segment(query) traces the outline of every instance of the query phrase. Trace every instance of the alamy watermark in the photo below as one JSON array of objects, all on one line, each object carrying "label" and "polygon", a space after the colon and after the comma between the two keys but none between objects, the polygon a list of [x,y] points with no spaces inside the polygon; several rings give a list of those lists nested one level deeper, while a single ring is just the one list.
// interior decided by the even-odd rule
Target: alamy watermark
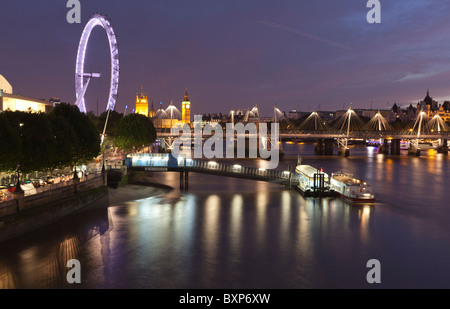
[{"label": "alamy watermark", "polygon": [[81,4],[79,0],[68,0],[67,4],[66,5],[67,8],[71,8],[67,14],[66,17],[67,22],[71,24],[76,23],[81,23]]},{"label": "alamy watermark", "polygon": [[381,282],[381,264],[379,260],[375,259],[372,259],[367,262],[366,266],[367,268],[371,268],[368,272],[366,276],[366,279],[369,284],[373,284],[375,283],[380,284]]},{"label": "alamy watermark", "polygon": [[[68,0],[66,7],[70,9],[66,16],[67,22],[71,24],[76,23],[81,23],[81,4],[79,0]],[[367,22],[371,24],[376,23],[381,23],[381,4],[379,0],[368,0],[366,7],[370,9],[366,16]]]},{"label": "alamy watermark", "polygon": [[71,268],[68,272],[66,276],[66,279],[69,284],[77,283],[81,283],[81,265],[79,260],[75,259],[71,259],[66,263],[67,268]]},{"label": "alamy watermark", "polygon": [[[177,158],[182,152],[182,147],[191,148],[194,144],[194,158],[199,159],[205,157],[209,159],[218,158],[260,158],[268,160],[268,169],[273,169],[278,167],[280,154],[279,141],[279,123],[271,123],[269,135],[267,123],[248,123],[244,125],[243,123],[227,123],[225,129],[218,123],[202,125],[202,116],[194,115],[194,137],[192,141],[191,127],[186,124],[182,126],[173,126],[171,130],[171,135],[178,136],[181,131],[181,136],[173,142],[172,155]],[[204,143],[201,141],[208,136]]]},{"label": "alamy watermark", "polygon": [[371,24],[376,23],[381,23],[381,4],[379,0],[369,0],[367,3],[366,7],[368,8],[372,8],[370,9],[366,16],[367,22]]}]

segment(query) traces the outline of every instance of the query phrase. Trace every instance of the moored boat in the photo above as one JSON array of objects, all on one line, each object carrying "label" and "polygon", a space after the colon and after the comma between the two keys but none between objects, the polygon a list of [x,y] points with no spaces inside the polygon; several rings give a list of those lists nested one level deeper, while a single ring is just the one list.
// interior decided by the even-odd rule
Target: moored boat
[{"label": "moored boat", "polygon": [[364,181],[359,179],[354,178],[353,174],[338,172],[336,173],[332,173],[330,180],[330,185],[331,189],[335,190],[341,197],[353,203],[373,203],[375,200],[371,185]]},{"label": "moored boat", "polygon": [[296,188],[303,196],[308,197],[332,197],[336,196],[336,193],[330,189],[329,175],[325,173],[322,169],[318,169],[312,166],[308,165],[304,165],[299,163],[297,166],[295,171],[298,178],[298,184]]}]

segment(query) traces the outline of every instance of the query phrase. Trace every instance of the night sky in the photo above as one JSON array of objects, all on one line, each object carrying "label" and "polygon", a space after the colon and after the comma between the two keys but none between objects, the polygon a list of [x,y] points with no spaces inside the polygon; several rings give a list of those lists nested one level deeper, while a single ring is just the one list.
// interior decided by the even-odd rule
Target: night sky
[{"label": "night sky", "polygon": [[[193,106],[193,113],[228,112],[232,107],[245,109],[258,103],[264,115],[269,115],[275,102],[281,110],[333,110],[347,108],[351,101],[354,108],[385,108],[396,102],[402,104],[416,103],[424,98],[428,88],[431,95],[441,103],[450,99],[450,2],[446,0],[382,0],[382,24],[369,24],[366,20],[366,0],[319,0],[315,1],[263,0],[128,0],[82,0],[82,24],[68,24],[66,20],[66,0],[0,0],[0,72],[14,86],[14,92],[38,98],[60,97],[62,101],[73,103],[75,99],[74,81],[76,52],[82,31],[90,16],[97,12],[107,15],[111,20],[118,40],[121,65],[119,95],[116,110],[122,113],[127,105],[134,106],[135,95],[143,85],[158,109],[160,100],[166,108],[172,99],[179,106],[187,87]],[[109,49],[103,28],[97,27],[92,34],[88,49],[86,69],[103,74],[101,79],[92,81],[86,96],[88,110],[96,111],[98,99],[100,112],[105,109],[109,85]],[[269,22],[286,28],[270,26]]]}]

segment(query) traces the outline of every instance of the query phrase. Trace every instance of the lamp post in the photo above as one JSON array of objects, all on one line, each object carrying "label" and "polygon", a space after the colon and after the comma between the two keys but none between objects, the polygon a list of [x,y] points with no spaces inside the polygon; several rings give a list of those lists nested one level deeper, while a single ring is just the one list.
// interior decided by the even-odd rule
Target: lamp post
[{"label": "lamp post", "polygon": [[105,172],[105,164],[104,151],[102,151],[102,172]]},{"label": "lamp post", "polygon": [[20,165],[17,165],[17,182],[15,192],[22,192],[21,186],[20,183]]},{"label": "lamp post", "polygon": [[75,155],[74,160],[74,177],[72,178],[77,179],[78,179],[77,169],[76,166],[77,158]]}]

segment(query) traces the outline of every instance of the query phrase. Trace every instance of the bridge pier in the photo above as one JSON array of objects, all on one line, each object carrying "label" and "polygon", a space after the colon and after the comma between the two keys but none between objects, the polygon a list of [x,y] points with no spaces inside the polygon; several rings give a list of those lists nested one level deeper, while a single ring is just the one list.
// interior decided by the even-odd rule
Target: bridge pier
[{"label": "bridge pier", "polygon": [[333,139],[318,139],[315,148],[315,154],[318,155],[324,155],[329,156],[333,155],[334,142]]},{"label": "bridge pier", "polygon": [[389,147],[388,140],[386,139],[384,139],[382,144],[380,146],[378,150],[378,153],[384,154],[388,154],[389,152]]},{"label": "bridge pier", "polygon": [[347,147],[348,143],[348,138],[338,138],[338,154],[339,156],[348,157],[349,155],[349,148]]},{"label": "bridge pier", "polygon": [[324,149],[325,151],[324,143],[324,139],[318,139],[316,144],[315,147],[315,154],[318,155],[324,155]]},{"label": "bridge pier", "polygon": [[187,171],[184,172],[185,176],[185,189],[188,189],[189,183],[188,178],[189,172]]},{"label": "bridge pier", "polygon": [[419,157],[421,153],[420,149],[416,148],[409,148],[408,150],[408,154],[410,155]]},{"label": "bridge pier", "polygon": [[400,149],[401,151],[400,144],[400,139],[395,139],[391,140],[391,145],[390,154],[393,155],[400,155]]},{"label": "bridge pier", "polygon": [[408,149],[408,155],[416,156],[419,157],[421,152],[418,146],[419,145],[418,140],[411,140],[410,143],[410,147]]},{"label": "bridge pier", "polygon": [[338,150],[338,154],[339,156],[348,157],[349,155],[349,148],[340,147]]},{"label": "bridge pier", "polygon": [[334,151],[334,144],[333,139],[325,139],[325,143],[324,152],[325,150],[324,154],[328,156],[328,155],[332,156]]},{"label": "bridge pier", "polygon": [[438,149],[438,153],[448,154],[448,141],[447,139],[443,139],[441,143],[441,145],[439,145]]}]

